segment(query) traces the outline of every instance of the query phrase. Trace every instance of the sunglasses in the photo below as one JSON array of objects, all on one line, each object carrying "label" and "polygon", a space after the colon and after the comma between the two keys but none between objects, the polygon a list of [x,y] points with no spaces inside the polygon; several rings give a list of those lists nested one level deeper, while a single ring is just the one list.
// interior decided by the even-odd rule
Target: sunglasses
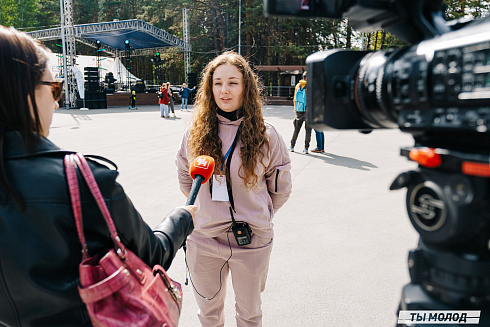
[{"label": "sunglasses", "polygon": [[57,101],[60,99],[63,89],[63,81],[41,81],[40,84],[43,85],[47,85],[51,86],[52,90],[52,94],[55,101]]}]

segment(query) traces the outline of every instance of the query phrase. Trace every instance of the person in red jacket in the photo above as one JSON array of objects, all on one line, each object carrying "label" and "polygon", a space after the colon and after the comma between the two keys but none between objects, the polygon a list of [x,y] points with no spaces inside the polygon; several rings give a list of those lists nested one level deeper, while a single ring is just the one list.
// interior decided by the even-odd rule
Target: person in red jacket
[{"label": "person in red jacket", "polygon": [[159,101],[161,117],[164,118],[169,118],[169,109],[168,111],[169,99],[167,87],[165,82],[161,86],[159,96]]}]

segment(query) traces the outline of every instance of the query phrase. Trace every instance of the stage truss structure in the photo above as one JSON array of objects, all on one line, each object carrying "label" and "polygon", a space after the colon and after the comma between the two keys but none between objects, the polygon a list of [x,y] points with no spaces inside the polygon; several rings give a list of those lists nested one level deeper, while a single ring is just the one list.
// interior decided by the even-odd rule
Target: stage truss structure
[{"label": "stage truss structure", "polygon": [[[124,42],[115,42],[114,33],[120,37],[133,37],[131,53],[132,56],[151,56],[157,51],[162,51],[168,47],[176,47],[184,52],[184,61],[185,77],[190,71],[190,56],[191,46],[189,42],[188,30],[184,30],[184,35],[187,40],[182,40],[150,24],[138,19],[88,24],[77,25],[73,25],[73,19],[66,16],[74,17],[70,14],[71,6],[71,0],[59,0],[64,2],[64,8],[68,11],[63,14],[62,27],[33,31],[28,33],[32,37],[41,41],[47,41],[65,39],[63,46],[64,64],[64,76],[68,89],[64,89],[68,95],[67,101],[71,107],[75,107],[76,93],[76,84],[74,76],[70,77],[71,68],[74,64],[76,56],[75,47],[75,40],[97,49],[97,40],[101,41],[103,45],[103,51],[115,57],[120,58],[124,58]],[[147,40],[146,44],[142,38],[136,36],[144,34]],[[65,38],[62,37],[64,32]]]}]

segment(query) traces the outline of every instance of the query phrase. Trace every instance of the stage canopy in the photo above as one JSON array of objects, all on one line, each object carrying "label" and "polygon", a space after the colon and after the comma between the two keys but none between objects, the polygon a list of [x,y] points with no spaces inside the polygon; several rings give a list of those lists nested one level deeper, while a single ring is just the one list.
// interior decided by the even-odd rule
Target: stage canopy
[{"label": "stage canopy", "polygon": [[[152,25],[138,19],[128,20],[76,25],[71,27],[65,26],[63,33],[61,27],[30,32],[31,37],[43,41],[60,41],[64,33],[65,47],[66,53],[62,57],[63,63],[56,64],[56,60],[52,60],[55,73],[62,74],[65,81],[65,91],[67,95],[65,102],[67,106],[75,107],[78,97],[76,93],[77,87],[80,98],[85,98],[83,65],[79,64],[83,61],[78,57],[80,63],[76,63],[75,41],[88,45],[98,50],[98,55],[94,67],[113,72],[114,76],[119,83],[125,82],[122,89],[129,90],[137,78],[129,72],[130,68],[122,66],[120,59],[128,56],[152,55],[169,47],[176,47],[188,54],[191,50],[190,44]],[[109,58],[100,58],[101,52],[109,53],[116,58],[111,69],[101,67],[101,61]],[[126,53],[126,41],[129,41],[130,52]],[[62,72],[61,67],[66,67],[67,74]]]},{"label": "stage canopy", "polygon": [[[167,47],[177,47],[184,51],[188,49],[189,45],[182,40],[152,25],[140,20],[130,20],[96,23],[79,25],[75,25],[73,33],[76,40],[87,45],[97,48],[97,40],[100,40],[102,48],[107,52],[117,56],[122,56],[125,48],[125,42],[127,39],[132,50],[131,55],[147,55],[157,50],[162,50]],[[27,33],[33,37],[41,41],[56,40],[61,39],[61,27],[42,30]]]}]

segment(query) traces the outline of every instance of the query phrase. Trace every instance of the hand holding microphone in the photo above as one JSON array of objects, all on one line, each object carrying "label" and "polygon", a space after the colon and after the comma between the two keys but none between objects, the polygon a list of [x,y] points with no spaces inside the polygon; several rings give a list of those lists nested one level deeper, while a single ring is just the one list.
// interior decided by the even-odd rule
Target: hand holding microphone
[{"label": "hand holding microphone", "polygon": [[202,155],[194,159],[190,166],[190,175],[194,180],[187,200],[186,205],[190,205],[194,204],[196,198],[200,188],[202,184],[206,183],[210,178],[213,175],[215,163],[213,158],[209,156]]}]

